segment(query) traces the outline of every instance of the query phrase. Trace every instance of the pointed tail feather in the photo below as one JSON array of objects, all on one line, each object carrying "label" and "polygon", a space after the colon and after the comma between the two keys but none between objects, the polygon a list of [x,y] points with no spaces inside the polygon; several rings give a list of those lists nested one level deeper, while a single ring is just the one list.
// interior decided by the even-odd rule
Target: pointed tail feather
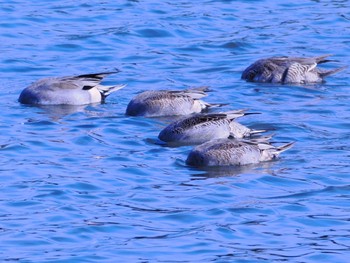
[{"label": "pointed tail feather", "polygon": [[262,114],[259,112],[247,112],[249,113],[245,113],[244,116],[251,115]]},{"label": "pointed tail feather", "polygon": [[327,62],[332,61],[334,60],[329,60],[325,59],[327,58],[333,55],[334,54],[325,54],[325,55],[313,57],[313,58],[316,62],[318,64],[326,63]]},{"label": "pointed tail feather", "polygon": [[325,55],[314,57],[314,58],[317,64],[321,64],[329,62],[339,62],[339,60],[333,59],[325,59],[331,56],[333,56],[333,54],[327,54]]},{"label": "pointed tail feather", "polygon": [[246,115],[245,111],[246,111],[245,109],[241,109],[239,110],[235,110],[224,112],[220,112],[220,114],[224,114],[226,115],[228,119],[232,120]]},{"label": "pointed tail feather", "polygon": [[275,153],[278,155],[283,152],[291,148],[291,146],[292,148],[295,142],[291,142],[286,144],[275,148]]},{"label": "pointed tail feather", "polygon": [[347,66],[343,66],[345,67],[342,67],[330,70],[325,70],[319,71],[320,76],[323,77],[324,77],[335,74],[347,68]]},{"label": "pointed tail feather", "polygon": [[119,84],[121,85],[109,86],[104,86],[100,85],[97,87],[100,92],[101,92],[104,97],[106,97],[110,95],[112,93],[125,87],[127,85],[123,84]]},{"label": "pointed tail feather", "polygon": [[317,64],[323,64],[329,62],[339,62],[339,60],[333,59],[323,59],[325,60],[318,61]]},{"label": "pointed tail feather", "polygon": [[251,130],[250,133],[251,135],[256,134],[267,132],[267,130]]},{"label": "pointed tail feather", "polygon": [[249,109],[238,109],[240,110],[235,110],[223,112],[218,112],[221,114],[223,114],[227,115],[227,118],[232,120],[243,116],[258,114],[262,114],[261,113],[249,112],[250,113],[245,112]]},{"label": "pointed tail feather", "polygon": [[118,73],[121,71],[117,69],[115,71],[105,72],[96,73],[88,74],[84,74],[76,76],[78,78],[93,78],[101,80],[105,77],[109,75]]}]

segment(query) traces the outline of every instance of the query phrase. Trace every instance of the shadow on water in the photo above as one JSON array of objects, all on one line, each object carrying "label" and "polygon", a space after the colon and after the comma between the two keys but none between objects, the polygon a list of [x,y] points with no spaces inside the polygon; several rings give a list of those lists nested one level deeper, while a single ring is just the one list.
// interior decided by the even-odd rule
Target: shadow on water
[{"label": "shadow on water", "polygon": [[41,114],[45,114],[46,115],[53,120],[58,120],[66,116],[76,113],[81,112],[85,112],[87,108],[90,105],[23,105],[23,107],[31,108],[41,110],[37,113]]}]

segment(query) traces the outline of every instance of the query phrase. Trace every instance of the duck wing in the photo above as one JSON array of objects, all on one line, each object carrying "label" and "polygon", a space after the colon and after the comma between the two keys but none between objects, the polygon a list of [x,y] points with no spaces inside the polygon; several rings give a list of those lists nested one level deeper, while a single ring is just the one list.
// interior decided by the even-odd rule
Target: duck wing
[{"label": "duck wing", "polygon": [[182,131],[185,130],[193,128],[199,126],[208,125],[212,122],[223,120],[227,118],[227,114],[200,114],[187,118],[183,119],[175,123],[176,128],[174,130],[178,129]]}]

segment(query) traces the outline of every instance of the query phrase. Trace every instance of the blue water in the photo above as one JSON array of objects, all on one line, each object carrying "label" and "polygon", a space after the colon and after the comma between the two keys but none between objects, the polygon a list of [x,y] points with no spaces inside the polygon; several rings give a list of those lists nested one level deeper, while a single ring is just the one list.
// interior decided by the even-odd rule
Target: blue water
[{"label": "blue water", "polygon": [[[326,83],[304,87],[246,83],[239,78],[242,70],[256,59],[273,55],[313,56],[331,53],[339,61],[323,66],[329,68],[350,64],[350,1],[213,1],[126,1],[42,0],[38,1],[10,0],[2,2],[0,9],[1,132],[0,137],[0,260],[8,262],[313,262],[347,262],[350,255],[350,116],[349,69],[328,78]],[[124,116],[128,101],[138,92],[150,89],[181,89],[208,84],[214,90],[205,101],[230,103],[221,110],[246,108],[263,114],[244,117],[240,122],[257,129],[268,129],[275,133],[274,140],[282,142],[296,141],[295,146],[274,162],[240,168],[199,170],[185,165],[185,160],[191,147],[168,148],[153,144],[160,130],[172,120]],[[82,107],[59,107],[41,108],[21,105],[16,101],[22,89],[39,78],[108,71],[116,68],[123,72],[107,77],[105,84],[124,83],[129,86],[109,96],[105,104]]]}]

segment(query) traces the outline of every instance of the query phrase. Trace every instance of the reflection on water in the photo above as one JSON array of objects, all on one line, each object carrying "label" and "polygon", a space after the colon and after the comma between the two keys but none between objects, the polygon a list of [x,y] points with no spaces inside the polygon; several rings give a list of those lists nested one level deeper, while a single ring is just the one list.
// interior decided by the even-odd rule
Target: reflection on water
[{"label": "reflection on water", "polygon": [[264,162],[264,163],[248,165],[240,166],[217,167],[211,167],[192,169],[197,171],[199,173],[192,174],[193,177],[198,179],[203,178],[228,177],[233,176],[237,176],[241,175],[245,176],[249,176],[249,174],[270,174],[274,171],[269,169],[272,167],[274,162]]},{"label": "reflection on water", "polygon": [[37,107],[41,109],[42,109],[44,113],[48,115],[53,119],[59,119],[65,116],[78,112],[84,112],[87,106],[85,105],[80,106],[70,105],[41,105]]}]

